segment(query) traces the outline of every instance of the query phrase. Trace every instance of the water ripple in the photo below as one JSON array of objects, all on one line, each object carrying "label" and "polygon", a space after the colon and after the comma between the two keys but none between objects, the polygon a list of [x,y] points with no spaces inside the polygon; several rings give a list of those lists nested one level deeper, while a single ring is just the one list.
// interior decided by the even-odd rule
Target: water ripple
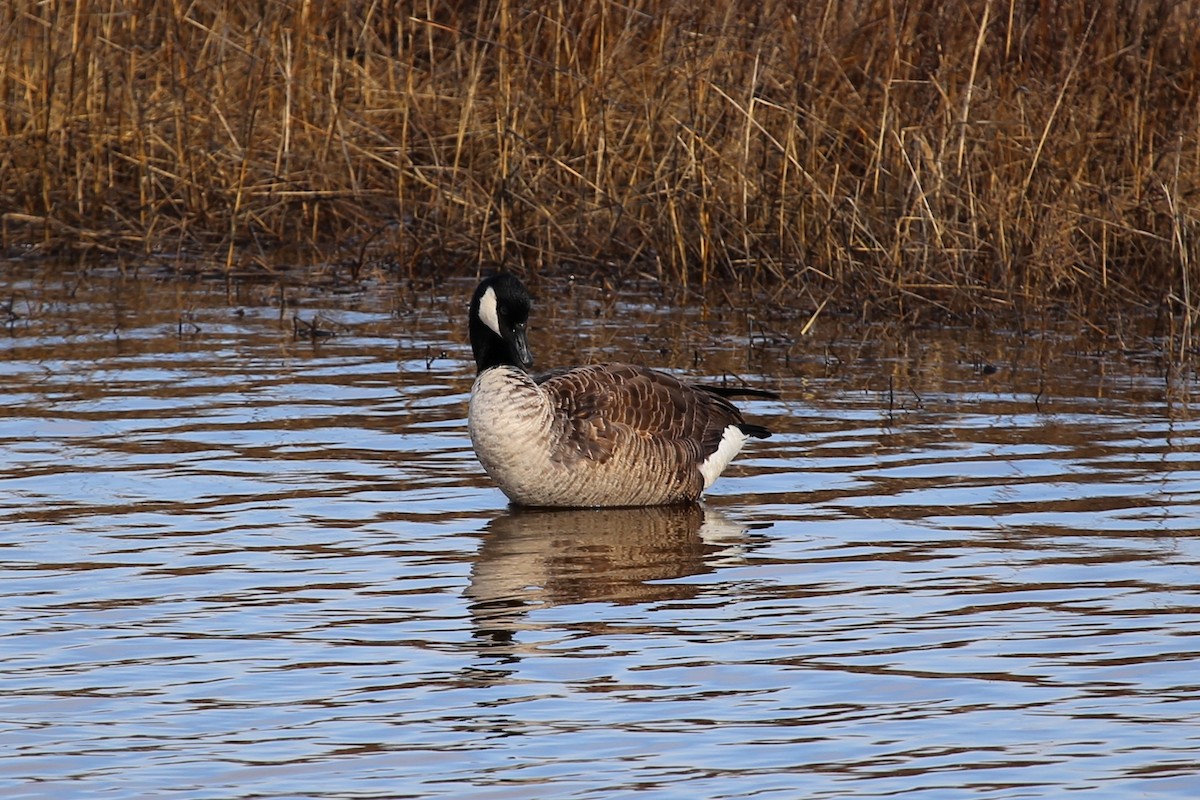
[{"label": "water ripple", "polygon": [[[1149,361],[1098,365],[1090,349],[1045,336],[1054,356],[1020,360],[1030,341],[931,332],[903,354],[857,337],[747,355],[736,322],[631,299],[614,318],[580,287],[532,334],[546,365],[609,349],[690,373],[760,375],[785,398],[744,404],[777,435],[750,449],[699,508],[535,513],[509,509],[474,461],[462,420],[472,377],[461,300],[471,282],[451,283],[447,299],[426,305],[387,292],[299,297],[296,313],[337,333],[324,341],[297,338],[271,293],[245,294],[234,307],[223,289],[90,278],[60,298],[52,281],[7,287],[30,302],[0,344],[0,464],[0,693],[0,793],[7,797],[463,797],[980,798],[1195,796],[1200,768],[1200,643],[1194,627],[1200,605],[1200,429],[1163,403],[1171,391]],[[975,367],[981,353],[1002,370],[987,378]],[[648,351],[639,330],[671,343]]]}]

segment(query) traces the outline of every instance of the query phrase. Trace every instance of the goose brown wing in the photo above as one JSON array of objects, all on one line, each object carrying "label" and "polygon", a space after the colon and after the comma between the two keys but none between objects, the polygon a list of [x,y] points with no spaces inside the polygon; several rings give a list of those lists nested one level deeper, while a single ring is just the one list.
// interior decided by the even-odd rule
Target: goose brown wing
[{"label": "goose brown wing", "polygon": [[564,444],[563,453],[604,463],[624,447],[660,448],[673,453],[680,463],[699,463],[716,450],[727,425],[743,423],[740,412],[725,398],[657,371],[626,364],[600,364],[549,374],[541,382],[554,408],[556,424]]}]

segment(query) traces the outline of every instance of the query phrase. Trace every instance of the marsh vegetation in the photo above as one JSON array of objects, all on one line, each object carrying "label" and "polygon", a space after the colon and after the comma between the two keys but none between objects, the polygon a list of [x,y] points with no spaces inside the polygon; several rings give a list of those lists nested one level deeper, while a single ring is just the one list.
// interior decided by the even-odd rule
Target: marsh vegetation
[{"label": "marsh vegetation", "polygon": [[318,264],[356,276],[507,265],[529,273],[644,274],[681,287],[732,282],[807,311],[837,307],[866,317],[931,309],[964,314],[1065,310],[1099,326],[1114,307],[1165,310],[1189,330],[1197,307],[1200,197],[1200,3],[1147,0],[1021,2],[902,0],[817,3],[659,0],[354,2],[324,5],[276,0],[118,3],[6,0],[0,7],[0,194],[3,201],[2,245],[9,254],[77,249],[225,274],[270,273]]}]

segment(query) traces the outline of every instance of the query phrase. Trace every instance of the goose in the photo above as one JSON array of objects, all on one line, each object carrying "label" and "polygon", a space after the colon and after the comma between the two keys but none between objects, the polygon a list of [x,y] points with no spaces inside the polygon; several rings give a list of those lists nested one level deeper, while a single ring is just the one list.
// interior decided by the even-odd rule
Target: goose
[{"label": "goose", "polygon": [[653,369],[622,363],[605,363],[557,370],[536,378],[529,372],[533,362],[526,336],[532,300],[523,283],[509,272],[484,278],[473,295],[469,311],[469,335],[477,371],[469,403],[468,426],[473,448],[483,468],[514,505],[536,507],[626,507],[694,503],[710,487],[750,437],[767,438],[771,433],[766,427],[746,423],[729,396],[778,397],[769,391],[698,386]]}]

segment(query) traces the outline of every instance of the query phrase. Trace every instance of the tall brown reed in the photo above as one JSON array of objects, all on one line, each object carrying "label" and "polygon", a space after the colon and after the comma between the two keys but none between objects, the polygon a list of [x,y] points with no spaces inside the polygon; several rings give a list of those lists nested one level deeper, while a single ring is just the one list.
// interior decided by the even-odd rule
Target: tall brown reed
[{"label": "tall brown reed", "polygon": [[919,0],[838,2],[631,0],[378,0],[326,5],[282,0],[144,0],[140,3],[3,0],[0,4],[0,187],[5,247],[79,245],[107,250],[189,254],[231,270],[276,264],[280,244],[294,260],[388,254],[404,269],[445,263],[522,264],[528,269],[636,270],[678,283],[733,279],[768,289],[801,305],[894,309],[929,305],[978,311],[1063,301],[1084,310],[1100,301],[1167,303],[1189,315],[1199,306],[1200,3],[1163,0],[973,0],[956,4]]}]

